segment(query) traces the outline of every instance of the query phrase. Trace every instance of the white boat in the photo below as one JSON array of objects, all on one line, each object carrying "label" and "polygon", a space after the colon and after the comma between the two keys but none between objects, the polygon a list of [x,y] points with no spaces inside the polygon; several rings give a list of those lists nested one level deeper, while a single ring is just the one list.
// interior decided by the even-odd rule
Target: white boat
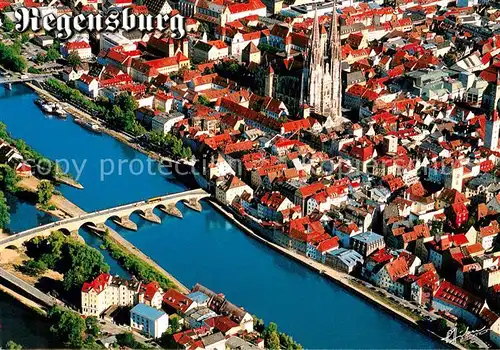
[{"label": "white boat", "polygon": [[53,112],[55,107],[56,107],[55,104],[51,102],[46,102],[48,103],[43,103],[41,106],[42,110],[47,113],[51,113]]},{"label": "white boat", "polygon": [[54,113],[59,117],[66,118],[67,113],[66,112],[63,107],[59,104],[56,104],[54,109],[53,112]]},{"label": "white boat", "polygon": [[74,121],[82,126],[86,129],[93,132],[100,134],[102,131],[99,125],[99,124],[81,119],[82,118],[78,118],[74,119]]}]

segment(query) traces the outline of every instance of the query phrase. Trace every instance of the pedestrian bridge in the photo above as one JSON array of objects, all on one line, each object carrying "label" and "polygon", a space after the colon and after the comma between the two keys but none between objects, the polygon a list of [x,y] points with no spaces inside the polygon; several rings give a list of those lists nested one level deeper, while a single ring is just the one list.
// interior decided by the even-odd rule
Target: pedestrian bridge
[{"label": "pedestrian bridge", "polygon": [[152,211],[157,208],[168,214],[182,218],[182,214],[176,206],[179,201],[184,203],[188,207],[194,210],[201,211],[201,205],[199,201],[204,198],[211,196],[202,189],[197,189],[178,193],[171,194],[150,199],[90,213],[33,228],[10,236],[0,240],[0,251],[10,246],[19,247],[25,242],[37,236],[48,236],[54,231],[59,230],[68,234],[75,233],[84,226],[89,228],[95,231],[102,232],[106,231],[105,222],[110,219],[118,225],[131,230],[137,230],[136,224],[130,220],[130,215],[136,213],[143,219],[157,223],[161,223],[161,219]]}]

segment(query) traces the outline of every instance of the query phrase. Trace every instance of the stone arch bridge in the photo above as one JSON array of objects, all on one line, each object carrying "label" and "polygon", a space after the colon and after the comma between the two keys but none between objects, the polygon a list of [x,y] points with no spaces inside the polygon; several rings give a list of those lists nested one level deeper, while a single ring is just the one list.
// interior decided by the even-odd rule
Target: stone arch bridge
[{"label": "stone arch bridge", "polygon": [[168,214],[179,217],[183,217],[176,205],[179,201],[183,202],[186,206],[194,210],[201,211],[201,205],[199,201],[204,198],[211,196],[202,189],[197,189],[153,198],[146,200],[81,215],[77,217],[62,220],[27,230],[10,236],[0,240],[0,251],[10,246],[19,247],[25,242],[37,236],[48,236],[54,231],[59,230],[69,234],[77,232],[81,227],[85,226],[95,231],[104,232],[106,228],[104,223],[110,219],[118,225],[133,230],[137,230],[136,224],[130,220],[130,215],[136,213],[142,218],[153,222],[160,223],[160,218],[152,211],[157,208]]}]

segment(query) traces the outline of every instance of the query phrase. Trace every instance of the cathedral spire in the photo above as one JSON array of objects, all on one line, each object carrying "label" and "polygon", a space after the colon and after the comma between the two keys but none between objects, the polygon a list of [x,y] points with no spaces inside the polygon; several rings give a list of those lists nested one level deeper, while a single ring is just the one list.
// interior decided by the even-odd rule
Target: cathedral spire
[{"label": "cathedral spire", "polygon": [[316,8],[315,10],[313,24],[311,42],[311,47],[310,45],[312,64],[321,64],[323,57],[323,49],[321,43],[318,14]]},{"label": "cathedral spire", "polygon": [[341,85],[341,46],[339,28],[337,21],[337,5],[335,0],[333,2],[333,8],[330,29],[330,62],[332,91],[331,96],[331,109],[330,116],[335,124],[336,123],[340,122],[342,117],[341,110],[341,100],[342,96]]},{"label": "cathedral spire", "polygon": [[304,97],[307,102],[314,110],[318,111],[321,109],[322,97],[322,79],[324,62],[323,51],[320,35],[318,14],[316,8],[310,38],[307,61],[307,79],[305,82],[305,95]]}]

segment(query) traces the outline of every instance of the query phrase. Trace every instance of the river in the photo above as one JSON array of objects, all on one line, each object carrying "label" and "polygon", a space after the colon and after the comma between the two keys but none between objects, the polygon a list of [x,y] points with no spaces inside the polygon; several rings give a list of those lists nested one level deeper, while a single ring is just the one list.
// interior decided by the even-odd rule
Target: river
[{"label": "river", "polygon": [[[137,232],[127,231],[110,225],[189,287],[199,282],[216,291],[224,293],[228,299],[269,322],[275,321],[281,330],[288,333],[307,348],[435,348],[443,346],[417,331],[297,263],[277,253],[248,237],[205,202],[202,213],[194,212],[179,204],[185,219],[179,219],[156,213],[163,219],[160,225],[143,221],[135,215],[131,218],[140,226]],[[138,173],[140,163],[146,164],[147,157],[106,135],[97,135],[81,128],[70,119],[60,120],[44,116],[33,102],[37,96],[24,86],[16,85],[12,92],[0,88],[0,119],[14,136],[22,139],[49,158],[75,161],[78,166],[86,162],[79,181],[86,189],[80,190],[60,185],[59,190],[69,199],[86,211],[101,209],[151,197],[184,190],[185,186],[173,177],[159,174]],[[12,229],[17,231],[41,221],[44,216],[25,203],[17,209],[26,213],[13,216]],[[99,248],[100,240],[82,231],[82,235],[90,245]],[[124,271],[106,255],[113,272],[126,275]],[[109,173],[111,161],[115,164],[115,172],[105,176],[100,175],[101,164],[105,165],[105,174]],[[75,177],[78,173],[74,167],[69,170]],[[117,168],[120,159],[122,163],[121,171]],[[18,220],[25,223],[19,226]]]}]

